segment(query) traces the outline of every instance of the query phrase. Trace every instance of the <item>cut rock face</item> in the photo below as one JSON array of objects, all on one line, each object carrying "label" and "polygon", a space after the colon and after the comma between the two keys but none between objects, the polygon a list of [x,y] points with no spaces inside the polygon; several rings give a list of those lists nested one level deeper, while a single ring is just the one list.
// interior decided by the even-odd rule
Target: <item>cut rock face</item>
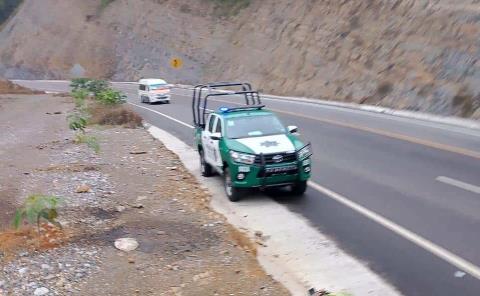
[{"label": "cut rock face", "polygon": [[135,239],[131,238],[119,238],[121,239],[117,239],[114,244],[116,248],[123,251],[128,252],[132,251],[138,248],[139,244]]}]

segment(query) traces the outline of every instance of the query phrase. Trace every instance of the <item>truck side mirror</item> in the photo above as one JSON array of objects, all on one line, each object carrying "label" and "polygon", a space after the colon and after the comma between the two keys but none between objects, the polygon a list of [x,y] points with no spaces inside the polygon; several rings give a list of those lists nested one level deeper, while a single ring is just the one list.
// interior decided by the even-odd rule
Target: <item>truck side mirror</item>
[{"label": "truck side mirror", "polygon": [[210,139],[215,140],[220,140],[222,138],[221,133],[213,133],[210,135]]},{"label": "truck side mirror", "polygon": [[296,126],[288,126],[287,128],[289,133],[294,134],[294,133],[298,133],[298,127]]}]

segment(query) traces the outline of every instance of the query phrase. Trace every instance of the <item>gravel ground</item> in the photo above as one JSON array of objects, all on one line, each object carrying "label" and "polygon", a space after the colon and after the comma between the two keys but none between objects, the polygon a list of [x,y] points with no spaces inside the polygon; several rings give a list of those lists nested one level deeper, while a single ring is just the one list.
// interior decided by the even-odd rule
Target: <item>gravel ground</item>
[{"label": "gravel ground", "polygon": [[[0,98],[0,126],[9,136],[0,138],[0,205],[7,210],[0,213],[1,228],[7,229],[14,209],[31,193],[53,194],[62,198],[59,219],[64,227],[63,233],[66,242],[55,248],[34,247],[30,244],[19,245],[13,250],[0,250],[0,295],[288,295],[287,291],[262,270],[255,258],[255,246],[239,232],[226,223],[224,218],[209,208],[209,194],[182,166],[177,157],[142,129],[129,129],[118,127],[95,127],[86,132],[99,140],[101,150],[98,155],[85,145],[72,143],[73,135],[66,127],[66,114],[73,106],[67,99],[44,95],[40,96],[17,96],[13,99]],[[132,238],[140,244],[136,250],[129,252],[120,251],[113,246],[115,240],[126,237]]]}]

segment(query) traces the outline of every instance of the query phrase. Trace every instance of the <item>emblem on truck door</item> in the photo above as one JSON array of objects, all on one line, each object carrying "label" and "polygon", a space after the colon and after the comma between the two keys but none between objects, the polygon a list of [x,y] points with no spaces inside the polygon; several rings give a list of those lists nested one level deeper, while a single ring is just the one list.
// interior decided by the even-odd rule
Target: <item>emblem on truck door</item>
[{"label": "emblem on truck door", "polygon": [[268,148],[269,147],[277,146],[280,144],[276,141],[267,141],[260,143],[260,145]]}]

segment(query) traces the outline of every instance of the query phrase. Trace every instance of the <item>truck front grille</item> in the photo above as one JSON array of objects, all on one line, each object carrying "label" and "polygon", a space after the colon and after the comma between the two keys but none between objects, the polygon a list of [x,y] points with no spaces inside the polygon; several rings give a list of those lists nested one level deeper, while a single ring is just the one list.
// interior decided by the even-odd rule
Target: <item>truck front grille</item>
[{"label": "truck front grille", "polygon": [[[285,153],[265,154],[263,156],[265,161],[265,165],[278,164],[294,162],[297,160],[297,156],[295,152],[291,153]],[[262,163],[261,157],[260,155],[256,155],[255,162],[255,164],[261,165]]]}]

